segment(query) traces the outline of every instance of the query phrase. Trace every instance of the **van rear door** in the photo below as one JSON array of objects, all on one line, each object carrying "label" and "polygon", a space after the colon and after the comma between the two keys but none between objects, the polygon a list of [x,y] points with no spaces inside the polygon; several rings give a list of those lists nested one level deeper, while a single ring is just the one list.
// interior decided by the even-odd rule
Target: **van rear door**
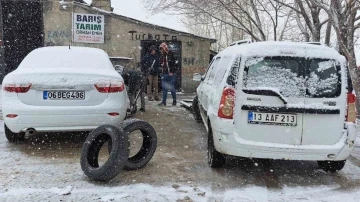
[{"label": "van rear door", "polygon": [[346,93],[346,85],[341,85],[346,83],[344,77],[342,82],[341,72],[342,73],[340,64],[337,64],[334,60],[322,59],[309,59],[306,66],[306,84],[307,88],[305,100],[305,107],[313,109],[313,113],[307,113],[303,115],[303,128],[302,145],[332,145],[338,142],[342,135],[343,126],[345,119]]},{"label": "van rear door", "polygon": [[305,60],[300,58],[288,57],[260,57],[256,58],[251,58],[246,61],[243,70],[242,88],[237,88],[236,97],[236,103],[234,113],[234,121],[235,129],[240,138],[250,141],[269,143],[296,145],[300,145],[301,141],[303,125],[303,110],[295,106],[304,106],[305,100],[304,64]]}]

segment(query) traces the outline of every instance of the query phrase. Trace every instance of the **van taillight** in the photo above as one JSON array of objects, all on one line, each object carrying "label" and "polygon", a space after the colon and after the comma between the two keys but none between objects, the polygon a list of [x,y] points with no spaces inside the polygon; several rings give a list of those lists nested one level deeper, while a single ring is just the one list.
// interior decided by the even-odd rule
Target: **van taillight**
[{"label": "van taillight", "polygon": [[347,114],[346,116],[347,122],[351,122],[355,123],[357,114],[356,107],[356,95],[352,93],[348,93],[347,100]]},{"label": "van taillight", "polygon": [[96,89],[101,93],[111,93],[122,92],[125,88],[125,86],[123,82],[121,81],[111,81],[113,82],[105,83],[101,83],[95,84]]},{"label": "van taillight", "polygon": [[27,93],[30,89],[32,85],[33,84],[5,84],[4,86],[4,90],[8,92],[17,93]]},{"label": "van taillight", "polygon": [[223,91],[222,95],[218,112],[218,116],[221,118],[229,119],[233,119],[233,115],[235,96],[235,90],[232,88],[225,88]]}]

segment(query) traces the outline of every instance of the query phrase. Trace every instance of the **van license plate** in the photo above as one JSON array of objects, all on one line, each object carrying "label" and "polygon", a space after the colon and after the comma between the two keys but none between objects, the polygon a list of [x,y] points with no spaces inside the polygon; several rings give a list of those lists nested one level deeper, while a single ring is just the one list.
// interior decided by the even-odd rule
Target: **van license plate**
[{"label": "van license plate", "polygon": [[296,114],[288,114],[268,113],[264,113],[252,112],[248,112],[248,123],[255,124],[262,124],[275,125],[292,126],[296,126],[297,124],[297,118]]},{"label": "van license plate", "polygon": [[83,91],[44,91],[43,94],[43,99],[46,100],[84,100],[85,98],[85,92]]}]

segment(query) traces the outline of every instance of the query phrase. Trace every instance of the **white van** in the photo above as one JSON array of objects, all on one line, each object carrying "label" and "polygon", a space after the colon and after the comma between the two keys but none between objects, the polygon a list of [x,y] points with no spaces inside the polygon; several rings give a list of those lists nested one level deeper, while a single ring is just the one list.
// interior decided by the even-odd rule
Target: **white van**
[{"label": "white van", "polygon": [[353,148],[356,135],[355,123],[356,119],[355,97],[348,72],[345,58],[333,49],[322,45],[288,42],[267,42],[245,43],[236,42],[215,56],[204,76],[194,75],[194,80],[202,80],[193,103],[194,116],[199,121],[203,121],[208,133],[208,158],[210,167],[220,167],[226,164],[226,155],[253,158],[318,161],[319,166],[326,171],[335,172],[342,169]]}]

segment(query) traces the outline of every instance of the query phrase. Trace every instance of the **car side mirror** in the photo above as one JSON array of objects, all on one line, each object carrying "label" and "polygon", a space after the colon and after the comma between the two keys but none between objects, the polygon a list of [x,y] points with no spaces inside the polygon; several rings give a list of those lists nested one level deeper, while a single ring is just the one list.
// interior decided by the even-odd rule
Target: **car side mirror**
[{"label": "car side mirror", "polygon": [[203,81],[204,79],[204,78],[201,74],[197,73],[196,72],[193,76],[193,81]]}]

